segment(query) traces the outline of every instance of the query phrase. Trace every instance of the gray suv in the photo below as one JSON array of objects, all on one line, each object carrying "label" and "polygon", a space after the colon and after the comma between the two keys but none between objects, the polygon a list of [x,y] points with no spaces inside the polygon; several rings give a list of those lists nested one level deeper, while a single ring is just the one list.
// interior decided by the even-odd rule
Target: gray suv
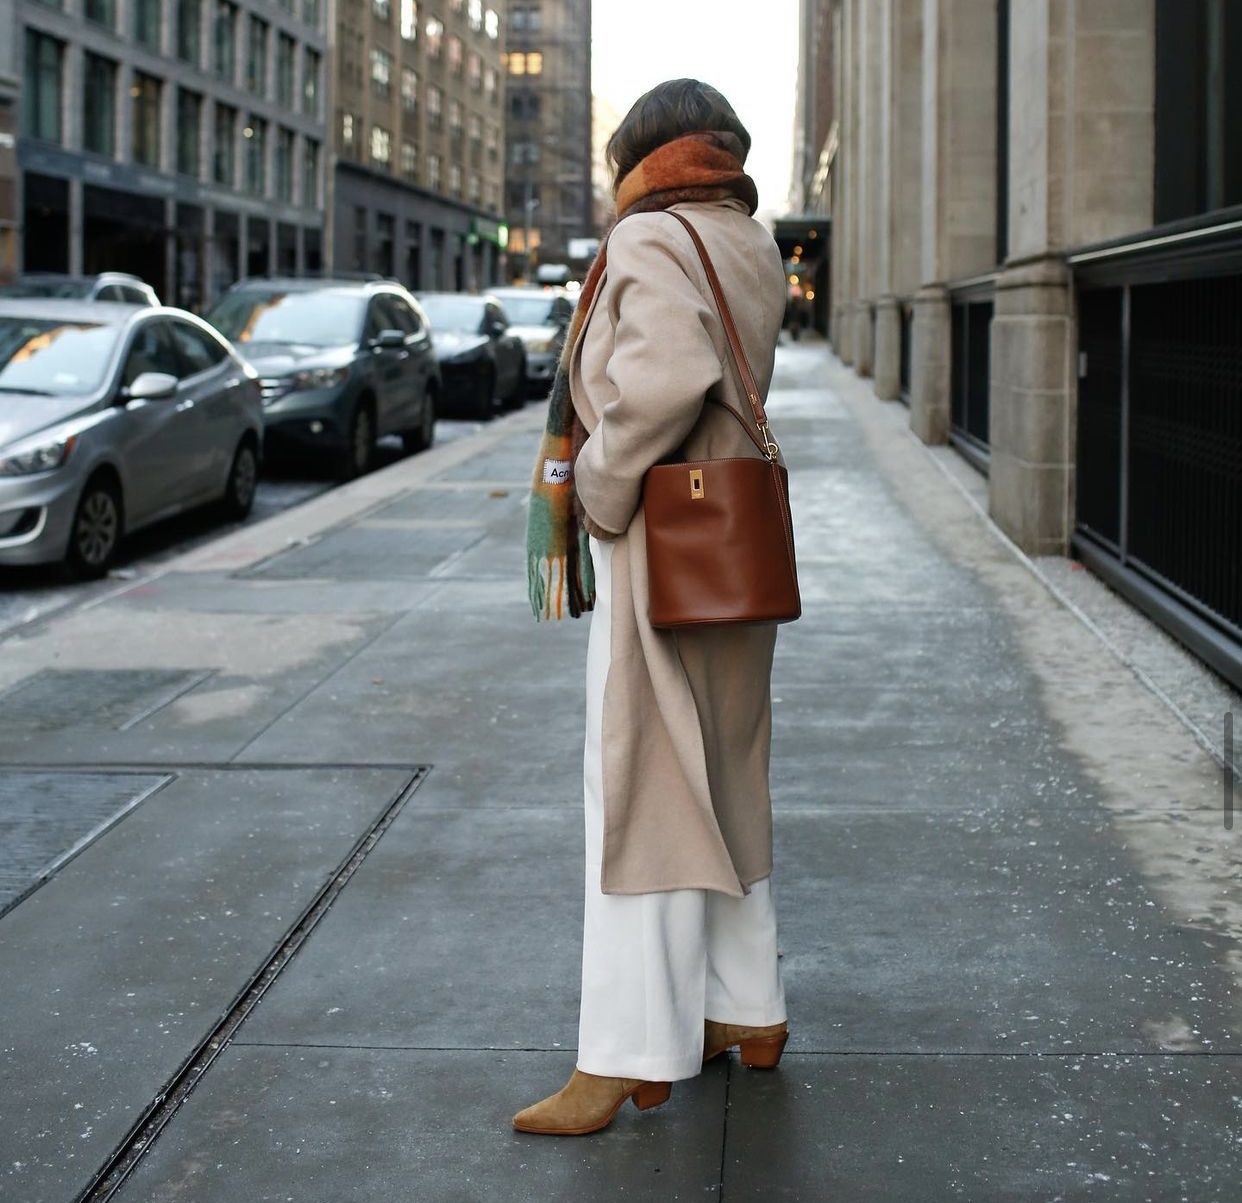
[{"label": "gray suv", "polygon": [[412,295],[394,281],[299,279],[250,279],[233,286],[207,314],[207,320],[229,339],[259,375],[264,407],[265,446],[271,451],[283,450],[329,457],[338,479],[352,479],[371,468],[377,437],[393,434],[400,436],[408,452],[424,449],[433,443],[440,375],[425,313]]},{"label": "gray suv", "polygon": [[11,283],[0,287],[0,297],[99,300],[154,306],[160,303],[154,288],[138,277],[128,273],[108,271],[92,275],[76,276],[53,272],[32,272],[21,275]]}]

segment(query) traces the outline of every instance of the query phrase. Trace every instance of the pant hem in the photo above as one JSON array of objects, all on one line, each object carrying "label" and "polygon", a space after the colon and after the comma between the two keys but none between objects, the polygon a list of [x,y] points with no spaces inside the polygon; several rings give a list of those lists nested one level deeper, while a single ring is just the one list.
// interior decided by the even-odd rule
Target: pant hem
[{"label": "pant hem", "polygon": [[590,1056],[579,1055],[576,1068],[582,1072],[597,1076],[637,1079],[644,1081],[670,1082],[689,1079],[698,1076],[702,1069],[702,1053],[692,1060],[686,1058],[628,1057],[621,1055],[610,1056],[606,1054]]}]

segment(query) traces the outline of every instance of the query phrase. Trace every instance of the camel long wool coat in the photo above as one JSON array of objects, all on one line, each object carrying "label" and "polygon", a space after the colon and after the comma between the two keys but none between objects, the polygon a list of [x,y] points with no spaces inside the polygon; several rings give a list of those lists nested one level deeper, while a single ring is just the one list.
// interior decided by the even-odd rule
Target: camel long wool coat
[{"label": "camel long wool coat", "polygon": [[[607,245],[607,267],[570,364],[571,397],[589,436],[575,464],[576,485],[584,510],[598,526],[617,534],[612,562],[611,660],[604,695],[603,733],[604,841],[601,889],[606,893],[630,894],[698,887],[740,897],[772,870],[772,846],[768,772],[771,730],[770,677],[776,634],[772,624],[699,628],[674,632],[653,629],[648,620],[642,479],[647,468],[667,456],[692,459],[759,454],[735,420],[705,397],[718,394],[746,415],[750,408],[729,359],[727,338],[698,255],[685,229],[664,212],[628,216],[614,227]],[[675,205],[695,225],[712,258],[757,382],[766,394],[786,298],[783,264],[771,234],[736,201]]]}]

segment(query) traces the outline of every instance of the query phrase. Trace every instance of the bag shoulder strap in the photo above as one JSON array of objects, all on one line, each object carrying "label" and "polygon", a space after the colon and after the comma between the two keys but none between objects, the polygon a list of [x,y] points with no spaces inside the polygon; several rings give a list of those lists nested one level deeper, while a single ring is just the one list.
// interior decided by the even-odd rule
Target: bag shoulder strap
[{"label": "bag shoulder strap", "polygon": [[[724,327],[734,365],[751,407],[762,441],[754,440],[768,459],[775,460],[780,450],[769,432],[768,421],[761,396],[739,336],[719,279],[709,254],[696,229],[682,214],[670,209],[668,213],[680,222],[692,239],[702,263]],[[741,416],[727,403],[721,403],[740,420]]]}]

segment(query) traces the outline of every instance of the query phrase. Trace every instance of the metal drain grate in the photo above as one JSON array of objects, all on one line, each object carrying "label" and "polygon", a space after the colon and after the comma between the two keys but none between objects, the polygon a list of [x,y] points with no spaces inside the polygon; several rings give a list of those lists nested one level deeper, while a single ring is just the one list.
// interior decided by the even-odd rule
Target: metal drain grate
[{"label": "metal drain grate", "polygon": [[0,772],[0,915],[32,888],[46,879],[173,777],[165,774],[31,772]]},{"label": "metal drain grate", "polygon": [[52,732],[76,726],[123,731],[137,724],[208,678],[212,673],[151,669],[96,670],[74,669],[70,670],[43,670],[0,695],[0,725],[27,731]]}]

